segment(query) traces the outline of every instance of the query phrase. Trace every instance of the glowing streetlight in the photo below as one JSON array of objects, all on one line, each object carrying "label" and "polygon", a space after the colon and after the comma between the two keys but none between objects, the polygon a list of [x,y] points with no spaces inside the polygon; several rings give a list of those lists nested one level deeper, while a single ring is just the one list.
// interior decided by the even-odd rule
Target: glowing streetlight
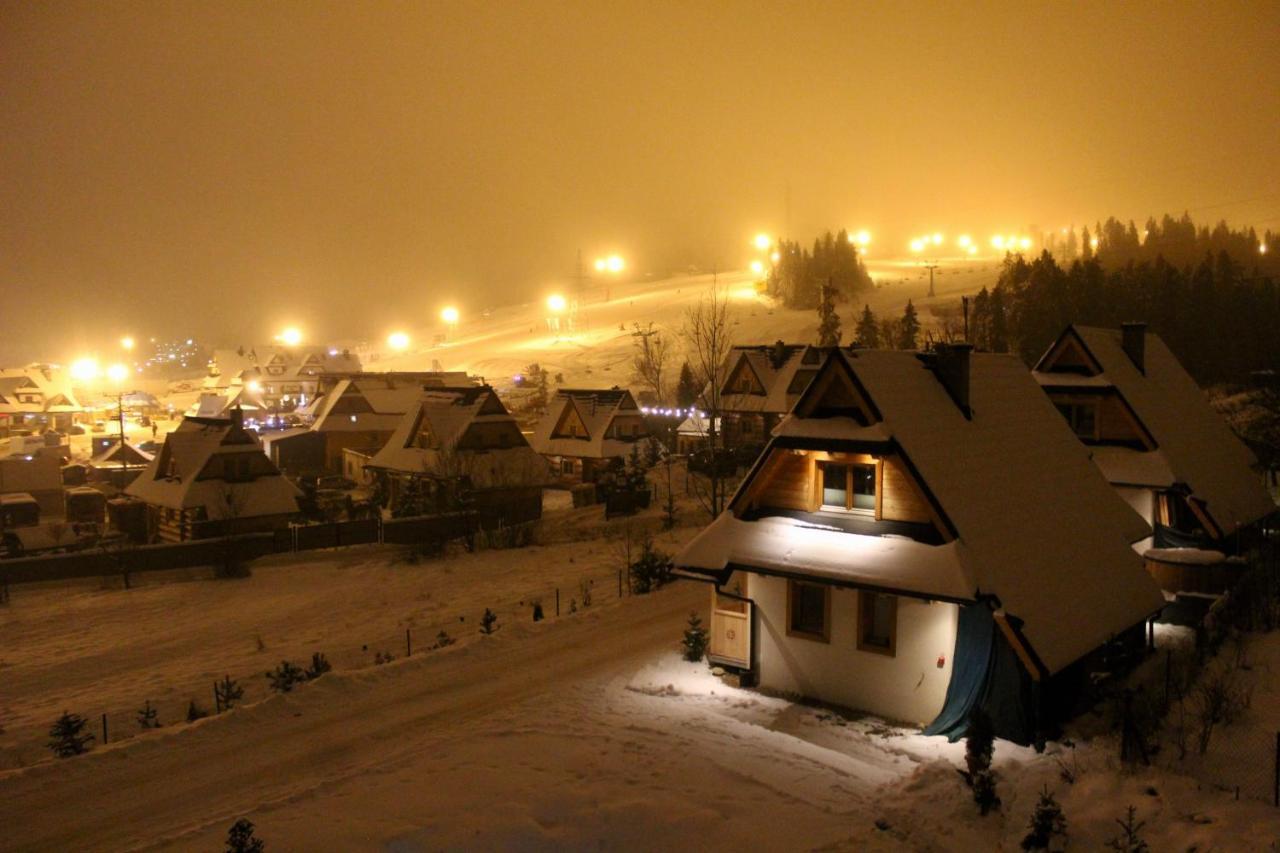
[{"label": "glowing streetlight", "polygon": [[1259,254],[1265,255],[1269,249],[1265,243],[1260,243],[1259,248]]},{"label": "glowing streetlight", "polygon": [[912,252],[919,253],[923,251],[926,245],[927,240],[920,238],[915,238],[910,243],[910,248]]},{"label": "glowing streetlight", "polygon": [[772,246],[772,240],[770,236],[763,233],[759,233],[754,238],[753,242],[755,247],[760,251],[766,251]]},{"label": "glowing streetlight", "polygon": [[977,246],[971,243],[966,248],[967,253],[972,256],[977,254],[978,248]]},{"label": "glowing streetlight", "polygon": [[555,314],[561,313],[567,308],[567,303],[563,295],[557,293],[549,296],[546,302],[548,310]]},{"label": "glowing streetlight", "polygon": [[777,264],[780,260],[781,256],[779,252],[775,251],[770,255],[770,259],[772,263]]},{"label": "glowing streetlight", "polygon": [[248,382],[247,387],[250,392],[256,394],[261,393],[263,387],[261,382],[257,379],[253,379]]},{"label": "glowing streetlight", "polygon": [[932,242],[936,245],[941,245],[943,241],[943,236],[940,232],[935,232],[932,236]]},{"label": "glowing streetlight", "polygon": [[459,311],[456,307],[450,306],[443,308],[440,315],[443,322],[451,326],[455,326],[459,323],[460,315]]},{"label": "glowing streetlight", "polygon": [[752,273],[758,276],[764,274],[765,268],[764,263],[759,260],[751,260],[750,267]]},{"label": "glowing streetlight", "polygon": [[606,267],[609,272],[616,273],[622,272],[625,268],[625,260],[620,256],[615,254],[609,256],[606,260]]},{"label": "glowing streetlight", "polygon": [[390,348],[395,351],[403,351],[408,348],[410,341],[409,336],[403,332],[398,331],[390,334],[387,339],[387,343]]},{"label": "glowing streetlight", "polygon": [[850,236],[850,241],[855,243],[859,246],[865,248],[871,241],[871,235],[869,231],[865,229],[861,229],[855,234]]},{"label": "glowing streetlight", "polygon": [[129,336],[121,337],[120,344],[123,349],[127,351],[132,351],[135,346],[135,341],[133,337]]},{"label": "glowing streetlight", "polygon": [[999,235],[996,235],[991,238],[991,243],[992,247],[998,250],[1005,248],[1005,241],[1003,236]]},{"label": "glowing streetlight", "polygon": [[302,342],[303,336],[301,330],[296,327],[291,326],[286,328],[278,335],[278,339],[285,344],[289,346],[297,346]]},{"label": "glowing streetlight", "polygon": [[597,258],[594,263],[594,267],[597,272],[604,272],[607,267],[607,260],[604,258]]},{"label": "glowing streetlight", "polygon": [[125,364],[116,363],[109,366],[106,371],[107,378],[113,383],[119,384],[126,380],[130,374],[129,368]]},{"label": "glowing streetlight", "polygon": [[100,372],[100,368],[96,359],[89,357],[82,357],[72,362],[69,368],[69,372],[72,378],[79,381],[86,381],[91,380],[99,376]]},{"label": "glowing streetlight", "polygon": [[972,244],[972,239],[967,233],[957,238],[957,244],[962,248],[968,249]]},{"label": "glowing streetlight", "polygon": [[1028,237],[1022,237],[1019,241],[1019,247],[1023,250],[1029,250],[1032,245],[1032,240]]},{"label": "glowing streetlight", "polygon": [[1096,250],[1099,245],[1099,237],[1091,237],[1090,241],[1090,245],[1092,249]]}]

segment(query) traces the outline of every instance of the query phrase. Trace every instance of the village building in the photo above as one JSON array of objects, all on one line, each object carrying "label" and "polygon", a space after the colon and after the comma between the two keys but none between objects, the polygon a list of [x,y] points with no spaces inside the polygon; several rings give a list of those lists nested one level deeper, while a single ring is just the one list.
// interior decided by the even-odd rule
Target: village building
[{"label": "village building", "polygon": [[416,402],[408,409],[385,445],[362,465],[380,484],[393,515],[421,515],[474,508],[487,526],[511,525],[541,518],[541,492],[548,479],[545,461],[533,450],[493,388],[486,385],[418,389]]},{"label": "village building", "polygon": [[751,673],[762,686],[914,723],[930,723],[927,732],[959,737],[974,706],[990,712],[1000,736],[1026,744],[1052,728],[1054,717],[1087,674],[1087,661],[1108,642],[1141,648],[1144,624],[1165,602],[1131,545],[1150,530],[1112,491],[1023,367],[1011,355],[973,354],[965,344],[928,353],[833,350],[733,497],[726,511],[676,555],[680,573],[713,581],[710,660]]},{"label": "village building", "polygon": [[551,399],[547,413],[537,422],[530,445],[550,463],[553,476],[562,483],[595,482],[604,471],[623,462],[639,442],[650,435],[640,409],[630,391],[616,387],[607,390],[561,389]]},{"label": "village building", "polygon": [[35,501],[41,515],[61,516],[63,509],[62,459],[52,455],[31,455],[27,456],[11,456],[0,458],[0,495],[22,495],[24,502],[28,499]]},{"label": "village building", "polygon": [[424,388],[469,385],[472,381],[462,372],[389,372],[323,376],[318,384],[318,396],[297,414],[310,419],[309,425],[263,435],[265,451],[281,469],[292,476],[345,472],[348,449],[370,457],[385,445],[408,411],[416,406]]},{"label": "village building", "polygon": [[[763,447],[778,423],[792,408],[815,375],[825,355],[823,348],[806,344],[788,344],[779,341],[771,345],[733,346],[721,372],[725,379],[720,391],[719,407],[723,422],[723,446],[733,448]],[[710,395],[704,391],[704,406]]]},{"label": "village building", "polygon": [[283,526],[297,515],[299,490],[288,481],[264,453],[256,436],[244,427],[242,411],[232,410],[229,418],[185,418],[177,429],[167,435],[164,444],[144,472],[127,487],[124,493],[147,504],[150,536],[168,542],[268,530]]},{"label": "village building", "polygon": [[38,433],[50,429],[66,433],[70,431],[77,416],[84,411],[62,370],[46,364],[35,364],[22,368],[0,370],[0,437],[18,433]]},{"label": "village building", "polygon": [[1088,447],[1095,464],[1120,495],[1153,527],[1153,539],[1143,547],[1149,566],[1168,592],[1221,592],[1230,579],[1230,568],[1219,564],[1224,554],[1234,553],[1253,525],[1277,510],[1256,468],[1255,457],[1211,406],[1206,396],[1157,334],[1148,332],[1144,323],[1125,323],[1121,330],[1069,325],[1036,364],[1032,374],[1082,443]]},{"label": "village building", "polygon": [[96,452],[89,461],[89,475],[96,483],[108,483],[121,491],[136,479],[153,461],[154,455],[142,450],[131,442],[111,439],[106,441],[99,447],[95,439]]},{"label": "village building", "polygon": [[299,347],[265,346],[235,350],[215,350],[202,390],[207,393],[231,395],[238,386],[247,389],[260,400],[263,408],[278,413],[304,407],[318,396],[322,379],[326,374],[348,374],[360,372],[360,360],[348,351],[331,350],[321,347]]}]

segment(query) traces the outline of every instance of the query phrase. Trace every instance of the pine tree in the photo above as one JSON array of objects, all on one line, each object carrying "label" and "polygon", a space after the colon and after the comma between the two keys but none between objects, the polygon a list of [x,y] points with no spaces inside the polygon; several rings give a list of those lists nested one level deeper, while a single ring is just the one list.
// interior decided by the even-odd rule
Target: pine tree
[{"label": "pine tree", "polygon": [[841,323],[839,316],[835,308],[835,290],[833,285],[829,282],[822,287],[820,301],[818,307],[819,322],[818,335],[818,345],[824,347],[838,347],[842,338]]},{"label": "pine tree", "polygon": [[681,365],[676,392],[677,405],[682,409],[692,407],[697,401],[701,391],[688,360]]},{"label": "pine tree", "polygon": [[281,663],[276,669],[265,674],[270,684],[270,688],[277,692],[284,693],[291,692],[294,687],[305,680],[305,674],[301,668],[286,660]]},{"label": "pine tree", "polygon": [[305,680],[313,680],[332,670],[332,667],[323,653],[315,652],[312,657],[311,665],[305,670],[304,675]]},{"label": "pine tree", "polygon": [[1067,823],[1060,806],[1046,785],[1043,789],[1031,819],[1028,833],[1021,842],[1022,849],[1026,851],[1039,850],[1048,851],[1055,838],[1065,839]]},{"label": "pine tree", "polygon": [[65,712],[55,721],[49,732],[50,739],[48,746],[58,758],[66,758],[85,753],[90,749],[89,745],[94,739],[93,734],[81,734],[87,721],[78,715]]},{"label": "pine tree", "polygon": [[254,837],[255,824],[243,818],[236,821],[230,829],[227,837],[225,853],[263,853],[265,845],[263,841]]},{"label": "pine tree", "polygon": [[858,345],[865,348],[872,349],[880,347],[881,343],[878,324],[875,316],[867,303],[859,319],[856,329],[856,337]]},{"label": "pine tree", "polygon": [[979,805],[981,814],[985,816],[991,809],[999,806],[1000,800],[995,791],[995,779],[991,767],[994,744],[994,727],[990,717],[981,707],[975,707],[971,713],[966,737],[965,760],[967,769],[964,775],[972,789],[975,802]]},{"label": "pine tree", "polygon": [[457,641],[449,635],[443,628],[437,634],[433,648],[437,649],[446,647],[453,644]]},{"label": "pine tree", "polygon": [[684,659],[691,662],[697,662],[701,660],[708,645],[708,633],[696,611],[692,611],[690,615],[683,637]]},{"label": "pine tree", "polygon": [[1081,244],[1081,249],[1080,256],[1082,260],[1087,262],[1093,258],[1094,252],[1092,240],[1087,226],[1082,229]]},{"label": "pine tree", "polygon": [[1130,804],[1127,809],[1127,815],[1125,820],[1116,819],[1116,823],[1120,826],[1120,832],[1106,843],[1108,848],[1119,853],[1149,853],[1150,848],[1140,835],[1141,829],[1145,826],[1145,822],[1136,820],[1136,808]]},{"label": "pine tree", "polygon": [[150,729],[159,728],[161,725],[158,720],[158,713],[156,708],[152,706],[149,700],[146,700],[143,707],[137,711],[137,721],[141,729]]},{"label": "pine tree", "polygon": [[194,699],[190,699],[186,717],[187,722],[194,722],[209,716],[208,712],[197,704]]},{"label": "pine tree", "polygon": [[921,326],[916,311],[911,300],[909,300],[899,323],[898,334],[898,350],[914,350],[918,348],[918,339]]},{"label": "pine tree", "polygon": [[222,681],[215,683],[215,697],[218,713],[229,710],[243,697],[243,688],[227,674]]},{"label": "pine tree", "polygon": [[669,556],[655,547],[651,536],[646,535],[642,542],[639,556],[630,566],[631,589],[634,594],[646,594],[659,588],[670,581],[673,563]]},{"label": "pine tree", "polygon": [[481,618],[481,625],[480,632],[487,635],[493,634],[501,626],[498,626],[498,617],[487,607]]}]

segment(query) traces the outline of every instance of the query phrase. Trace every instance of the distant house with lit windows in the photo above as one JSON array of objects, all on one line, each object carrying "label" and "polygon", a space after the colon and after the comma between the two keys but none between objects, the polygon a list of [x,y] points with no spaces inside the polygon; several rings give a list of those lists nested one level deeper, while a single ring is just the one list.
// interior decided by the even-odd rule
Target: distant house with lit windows
[{"label": "distant house with lit windows", "polygon": [[[778,341],[771,345],[735,346],[731,350],[721,375],[725,377],[720,393],[719,407],[721,414],[724,446],[735,448],[764,444],[779,421],[790,411],[814,377],[825,355],[823,348],[806,344],[788,344]],[[706,407],[708,394],[704,392],[702,404]]]},{"label": "distant house with lit windows", "polygon": [[362,369],[359,359],[348,350],[331,350],[320,347],[299,347],[268,346],[236,350],[215,350],[202,389],[205,393],[230,394],[240,385],[262,401],[263,407],[277,411],[291,411],[314,400],[319,393],[322,376],[336,373],[357,373]]},{"label": "distant house with lit windows", "polygon": [[264,453],[256,436],[244,427],[242,411],[233,409],[228,418],[185,418],[177,429],[167,435],[164,443],[144,472],[129,484],[124,493],[147,504],[151,536],[166,542],[269,530],[284,526],[297,515],[300,491],[288,481]]},{"label": "distant house with lit windows", "polygon": [[50,429],[68,433],[77,415],[84,411],[63,371],[48,364],[33,364],[23,368],[0,370],[0,438],[16,433],[37,433]]},{"label": "distant house with lit windows", "polygon": [[1109,642],[1141,647],[1145,623],[1165,602],[1131,545],[1150,531],[1113,492],[1022,365],[1011,356],[972,353],[966,344],[927,353],[832,350],[721,515],[675,557],[680,573],[713,581],[710,661],[751,673],[761,685],[909,722],[930,724],[927,732],[959,737],[975,704],[992,713],[999,735],[1025,744],[1049,729],[1060,707],[1088,673],[1087,660]]},{"label": "distant house with lit windows", "polygon": [[1125,323],[1120,330],[1070,325],[1047,350],[1033,370],[1033,376],[1091,455],[1094,463],[1114,488],[1154,530],[1147,563],[1168,592],[1220,592],[1226,583],[1225,568],[1206,562],[1210,555],[1190,551],[1233,553],[1242,534],[1277,510],[1256,468],[1254,455],[1212,408],[1206,396],[1159,337],[1147,331],[1144,323]]},{"label": "distant house with lit windows", "polygon": [[512,525],[541,518],[541,488],[549,481],[545,461],[533,450],[493,388],[487,385],[419,389],[387,443],[362,465],[371,479],[380,482],[392,514],[416,515],[475,509],[489,526]]},{"label": "distant house with lit windows", "polygon": [[567,389],[558,391],[550,402],[547,413],[538,421],[530,443],[535,451],[543,455],[551,465],[553,474],[562,482],[593,482],[611,465],[627,459],[636,443],[650,436],[643,415],[630,391],[616,387],[605,390]]}]

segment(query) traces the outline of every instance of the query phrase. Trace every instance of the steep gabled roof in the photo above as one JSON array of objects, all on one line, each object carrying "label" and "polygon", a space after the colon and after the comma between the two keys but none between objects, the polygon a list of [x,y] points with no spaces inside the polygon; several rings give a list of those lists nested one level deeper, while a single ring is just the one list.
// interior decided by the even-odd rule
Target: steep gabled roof
[{"label": "steep gabled roof", "polygon": [[[736,346],[731,349],[722,372],[725,384],[720,397],[721,410],[727,412],[786,414],[790,410],[820,366],[826,353],[822,348],[806,344],[781,344]],[[729,391],[735,376],[748,371],[755,383],[759,383],[759,393],[737,394]]]},{"label": "steep gabled roof", "polygon": [[311,429],[323,432],[350,431],[390,431],[395,429],[406,413],[417,404],[422,394],[422,386],[412,383],[396,384],[374,378],[340,379],[335,386],[315,401],[315,417]]},{"label": "steep gabled roof", "polygon": [[[824,449],[839,445],[881,447],[900,456],[955,537],[944,545],[866,543],[863,535],[807,530],[805,524],[742,522],[727,513],[678,555],[678,565],[720,573],[735,563],[748,568],[766,554],[773,565],[785,562],[793,573],[804,574],[811,562],[813,577],[949,599],[995,596],[1008,615],[1022,624],[1022,634],[1047,673],[1057,671],[1159,609],[1164,599],[1129,544],[1149,534],[1149,529],[1104,480],[1051,402],[1012,355],[971,354],[968,418],[930,368],[909,352],[838,350],[823,364],[823,373],[849,370],[881,417],[868,425],[846,416],[802,418],[793,413],[781,422],[765,454],[788,452],[787,447]],[[824,410],[811,396],[824,390],[816,380],[798,403],[795,410]],[[838,557],[840,541],[846,542],[843,559]],[[750,475],[737,495],[749,487]]]},{"label": "steep gabled roof", "polygon": [[[536,451],[545,455],[603,459],[626,456],[630,453],[633,443],[608,436],[609,428],[616,417],[623,414],[640,416],[640,410],[629,390],[614,387],[606,390],[586,389],[561,389],[551,400],[547,411],[536,426],[530,443]],[[569,410],[575,411],[587,432],[583,437],[560,436],[555,432]]]},{"label": "steep gabled roof", "polygon": [[154,459],[153,455],[144,451],[127,441],[122,444],[119,440],[115,440],[106,449],[92,457],[89,464],[94,467],[103,468],[116,468],[125,467],[134,468],[148,465]]},{"label": "steep gabled roof", "polygon": [[[416,402],[402,417],[388,442],[368,463],[368,467],[445,479],[466,475],[477,488],[543,485],[548,479],[546,462],[527,443],[513,418],[490,385],[418,389]],[[467,438],[487,430],[499,430],[509,438],[509,446],[475,449]]]},{"label": "steep gabled roof", "polygon": [[[302,493],[286,479],[264,453],[257,437],[232,420],[219,418],[186,417],[177,429],[167,435],[164,444],[143,473],[126,488],[126,493],[153,505],[177,509],[204,507],[209,519],[291,514],[297,511],[297,499]],[[253,473],[253,479],[227,480],[222,476],[217,465],[224,457],[243,457]]]},{"label": "steep gabled roof", "polygon": [[1253,467],[1257,460],[1212,408],[1204,394],[1158,335],[1146,331],[1143,346],[1143,372],[1124,350],[1121,330],[1071,325],[1037,364],[1036,379],[1048,388],[1071,382],[1072,376],[1046,372],[1048,357],[1067,340],[1078,341],[1102,371],[1096,376],[1080,378],[1099,386],[1116,389],[1158,445],[1158,451],[1177,483],[1184,483],[1222,533],[1228,534],[1277,510]]}]

